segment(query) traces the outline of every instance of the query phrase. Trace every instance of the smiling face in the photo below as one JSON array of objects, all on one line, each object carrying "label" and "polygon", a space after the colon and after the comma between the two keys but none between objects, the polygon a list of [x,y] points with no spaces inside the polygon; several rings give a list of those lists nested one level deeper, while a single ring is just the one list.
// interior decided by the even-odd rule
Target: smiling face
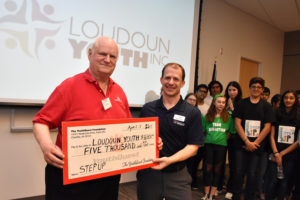
[{"label": "smiling face", "polygon": [[217,98],[214,102],[216,109],[219,113],[222,112],[226,105],[226,98],[221,96],[219,97],[217,97]]},{"label": "smiling face", "polygon": [[208,91],[205,87],[201,87],[197,90],[196,94],[197,98],[201,100],[204,100],[206,98]]},{"label": "smiling face", "polygon": [[111,38],[106,37],[102,37],[97,39],[92,48],[89,49],[88,56],[90,63],[90,71],[93,77],[97,80],[98,80],[102,77],[109,77],[113,72],[115,68],[118,56],[118,48],[116,44]]},{"label": "smiling face", "polygon": [[291,109],[294,105],[296,101],[296,98],[292,92],[288,93],[287,92],[283,98],[283,101],[285,106],[287,109]]},{"label": "smiling face", "polygon": [[181,68],[174,65],[171,65],[165,68],[163,76],[160,79],[162,86],[163,91],[163,95],[169,97],[173,97],[180,96],[180,89],[184,86],[185,82],[182,78],[182,70]]},{"label": "smiling face", "polygon": [[263,91],[263,89],[262,85],[258,83],[255,83],[251,85],[250,88],[250,96],[255,98],[260,97]]}]

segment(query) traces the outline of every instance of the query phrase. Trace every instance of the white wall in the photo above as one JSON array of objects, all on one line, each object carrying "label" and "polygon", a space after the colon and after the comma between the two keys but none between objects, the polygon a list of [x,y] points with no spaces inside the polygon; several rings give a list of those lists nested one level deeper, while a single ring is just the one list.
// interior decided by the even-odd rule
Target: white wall
[{"label": "white wall", "polygon": [[[0,143],[1,141],[0,150],[1,157],[0,180],[0,199],[7,199],[18,198],[42,194],[44,190],[44,183],[43,185],[44,174],[43,169],[45,165],[42,155],[37,144],[34,139],[33,133],[10,133],[10,120],[11,108],[0,108]],[[26,109],[27,110],[18,109],[17,120],[15,126],[30,126],[33,114],[36,110]]]},{"label": "white wall", "polygon": [[[224,90],[228,82],[233,80],[238,81],[239,75],[240,61],[241,57],[256,61],[260,63],[260,76],[266,80],[266,85],[271,89],[271,95],[280,92],[283,55],[284,33],[270,25],[263,22],[227,4],[221,0],[204,0],[203,5],[201,26],[200,39],[199,64],[199,77],[198,82],[208,84],[211,80],[214,60],[217,55],[217,79],[224,85]],[[221,47],[223,50],[223,55],[220,54]]]}]

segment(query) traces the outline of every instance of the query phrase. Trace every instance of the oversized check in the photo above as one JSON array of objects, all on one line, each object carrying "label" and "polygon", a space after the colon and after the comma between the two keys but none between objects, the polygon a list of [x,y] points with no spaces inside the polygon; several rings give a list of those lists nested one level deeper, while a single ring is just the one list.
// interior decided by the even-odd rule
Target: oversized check
[{"label": "oversized check", "polygon": [[63,148],[63,152],[65,156],[64,160],[63,175],[63,180],[64,184],[68,184],[100,178],[136,170],[150,167],[156,165],[152,160],[158,157],[157,141],[158,139],[158,120],[157,116],[152,118],[137,118],[113,120],[81,121],[62,122]]}]

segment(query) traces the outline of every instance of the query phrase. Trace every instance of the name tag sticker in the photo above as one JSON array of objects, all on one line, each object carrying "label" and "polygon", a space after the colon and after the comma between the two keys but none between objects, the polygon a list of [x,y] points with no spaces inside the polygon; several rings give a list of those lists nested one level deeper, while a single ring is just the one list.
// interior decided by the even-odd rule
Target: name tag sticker
[{"label": "name tag sticker", "polygon": [[102,100],[102,104],[104,108],[104,110],[107,110],[112,107],[112,105],[109,98],[106,98]]},{"label": "name tag sticker", "polygon": [[175,114],[173,118],[175,120],[183,122],[185,121],[185,116]]}]

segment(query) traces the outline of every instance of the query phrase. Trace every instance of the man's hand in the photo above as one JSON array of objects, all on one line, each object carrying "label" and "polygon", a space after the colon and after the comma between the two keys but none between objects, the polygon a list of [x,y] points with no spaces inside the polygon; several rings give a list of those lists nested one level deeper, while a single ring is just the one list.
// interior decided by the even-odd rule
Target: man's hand
[{"label": "man's hand", "polygon": [[63,160],[62,160],[64,157],[62,150],[59,147],[52,143],[53,144],[48,144],[43,146],[42,149],[42,153],[43,151],[45,161],[49,164],[54,166],[58,168],[63,168],[63,164],[64,164]]},{"label": "man's hand", "polygon": [[176,153],[171,156],[167,157],[163,157],[155,159],[152,161],[158,163],[158,165],[153,167],[152,168],[152,169],[157,170],[161,170],[173,163],[181,162],[189,158],[190,157],[195,155],[200,145],[188,144],[182,149]]},{"label": "man's hand", "polygon": [[157,146],[158,150],[162,150],[163,146],[163,143],[161,138],[159,137],[158,136]]},{"label": "man's hand", "polygon": [[33,126],[33,131],[36,139],[39,144],[44,155],[44,158],[47,163],[54,166],[59,168],[63,168],[63,164],[64,164],[63,160],[64,156],[62,151],[59,147],[54,144],[51,138],[50,133],[48,126],[39,123],[35,123]]},{"label": "man's hand", "polygon": [[152,168],[152,169],[157,170],[161,170],[168,166],[168,165],[172,164],[172,163],[169,157],[163,157],[161,158],[153,159],[153,163],[154,162],[159,164],[153,167]]}]

